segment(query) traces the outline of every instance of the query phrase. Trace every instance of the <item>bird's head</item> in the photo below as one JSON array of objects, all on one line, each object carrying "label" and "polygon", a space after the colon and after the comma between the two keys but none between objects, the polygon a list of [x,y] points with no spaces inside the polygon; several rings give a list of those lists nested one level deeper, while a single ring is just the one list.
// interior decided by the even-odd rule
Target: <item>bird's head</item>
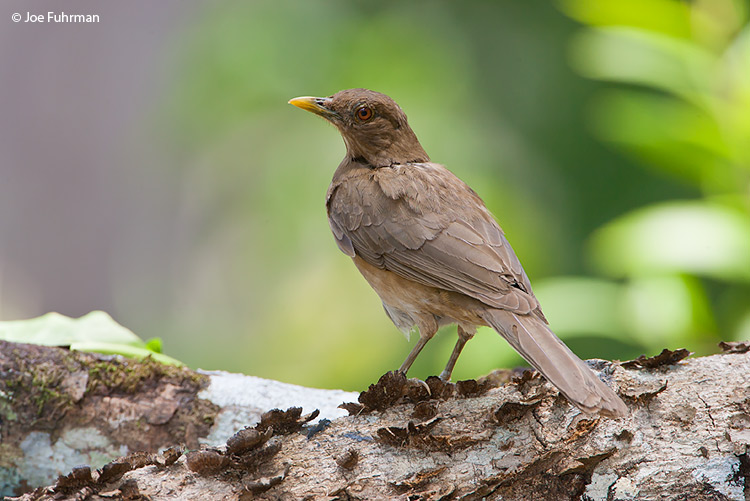
[{"label": "bird's head", "polygon": [[297,97],[288,102],[293,105],[321,116],[336,126],[344,139],[349,157],[376,167],[415,162],[428,162],[429,158],[408,124],[407,117],[400,107],[387,95],[365,89],[347,89],[328,97]]}]

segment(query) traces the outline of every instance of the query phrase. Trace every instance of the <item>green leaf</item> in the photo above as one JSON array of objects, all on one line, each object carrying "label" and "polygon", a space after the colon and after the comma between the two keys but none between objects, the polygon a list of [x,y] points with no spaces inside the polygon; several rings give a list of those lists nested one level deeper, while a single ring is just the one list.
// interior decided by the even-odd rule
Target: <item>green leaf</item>
[{"label": "green leaf", "polygon": [[635,277],[628,282],[624,297],[624,306],[628,313],[626,319],[630,334],[645,344],[655,349],[666,346],[673,346],[685,342],[688,337],[697,342],[708,333],[713,333],[715,329],[710,307],[701,282],[693,277],[665,274]]},{"label": "green leaf", "polygon": [[143,343],[133,332],[118,324],[106,313],[102,311],[93,311],[77,319],[65,316],[54,312],[43,315],[39,317],[26,320],[4,321],[0,322],[0,338],[7,341],[58,346],[67,346],[86,341],[103,340],[116,344],[135,345]]},{"label": "green leaf", "polygon": [[745,169],[750,169],[750,113],[750,24],[737,37],[729,47],[723,56],[721,72],[717,78],[719,82],[718,89],[722,98],[717,107],[717,115],[721,117],[725,133],[728,137],[728,142],[735,147],[734,156],[739,164],[744,165]]},{"label": "green leaf", "polygon": [[627,214],[607,224],[594,234],[591,243],[593,261],[601,271],[611,276],[618,277],[670,273],[689,273],[733,281],[739,280],[750,281],[750,218],[742,210],[705,202],[672,202],[647,207]]},{"label": "green leaf", "polygon": [[583,23],[595,26],[631,26],[678,37],[688,38],[692,35],[691,11],[689,5],[682,2],[670,0],[564,0],[560,4],[564,12],[569,16]]},{"label": "green leaf", "polygon": [[131,331],[115,322],[108,314],[102,311],[94,311],[79,318],[72,318],[54,312],[32,319],[0,322],[0,340],[52,346],[69,346],[71,350],[96,352],[110,354],[119,354],[125,356],[139,358],[150,356],[161,362],[174,365],[182,365],[182,363],[165,355],[159,354],[161,341],[155,338],[145,343]]},{"label": "green leaf", "polygon": [[93,352],[97,353],[106,354],[121,355],[125,357],[140,359],[150,357],[162,363],[172,365],[181,366],[183,363],[173,358],[163,354],[152,351],[144,346],[127,345],[103,342],[89,341],[72,344],[71,349],[77,351]]},{"label": "green leaf", "polygon": [[717,67],[717,59],[713,54],[697,45],[670,37],[637,29],[627,28],[588,29],[575,37],[571,45],[571,61],[574,67],[585,76],[592,78],[646,86],[663,90],[701,104],[704,97],[711,90]]},{"label": "green leaf", "polygon": [[153,338],[146,340],[145,345],[147,349],[155,353],[162,353],[162,342],[161,338]]},{"label": "green leaf", "polygon": [[534,288],[553,331],[565,340],[601,338],[619,342],[625,341],[633,347],[656,349],[684,341],[685,336],[697,337],[715,329],[707,298],[700,282],[694,278],[675,275],[658,275],[645,277],[637,277],[623,283],[588,277],[561,277],[543,280],[535,284]]},{"label": "green leaf", "polygon": [[709,179],[714,186],[731,186],[736,181],[730,168],[731,149],[725,142],[725,135],[713,117],[703,109],[671,96],[634,91],[621,90],[602,93],[594,102],[592,115],[594,132],[601,139],[615,143],[629,149],[655,167],[700,186]]}]

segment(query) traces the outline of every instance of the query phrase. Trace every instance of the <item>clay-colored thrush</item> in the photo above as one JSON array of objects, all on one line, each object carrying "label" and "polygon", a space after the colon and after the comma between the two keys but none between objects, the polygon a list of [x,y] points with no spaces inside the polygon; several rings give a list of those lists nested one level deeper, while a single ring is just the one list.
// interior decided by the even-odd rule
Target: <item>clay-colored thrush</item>
[{"label": "clay-colored thrush", "polygon": [[500,227],[477,194],[445,167],[431,162],[408,123],[406,115],[392,99],[383,94],[363,89],[342,90],[331,97],[300,97],[289,100],[290,104],[324,117],[338,128],[346,145],[346,156],[335,172],[327,194],[327,207],[330,226],[340,250],[352,258],[358,269],[380,297],[386,312],[395,325],[406,334],[418,327],[419,340],[399,369],[405,373],[439,326],[454,323],[458,325],[458,340],[441,378],[448,381],[461,350],[480,325],[491,326],[573,403],[585,412],[614,417],[625,416],[627,408],[618,396],[550,330],[524,270]]}]

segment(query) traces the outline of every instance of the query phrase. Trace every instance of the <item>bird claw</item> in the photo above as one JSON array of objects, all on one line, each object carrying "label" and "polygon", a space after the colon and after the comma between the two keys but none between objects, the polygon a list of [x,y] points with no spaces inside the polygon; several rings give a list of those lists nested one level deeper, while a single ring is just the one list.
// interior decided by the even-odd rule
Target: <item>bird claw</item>
[{"label": "bird claw", "polygon": [[417,378],[411,378],[407,379],[407,386],[412,387],[419,387],[424,388],[428,396],[432,393],[430,388],[428,384],[424,381]]}]

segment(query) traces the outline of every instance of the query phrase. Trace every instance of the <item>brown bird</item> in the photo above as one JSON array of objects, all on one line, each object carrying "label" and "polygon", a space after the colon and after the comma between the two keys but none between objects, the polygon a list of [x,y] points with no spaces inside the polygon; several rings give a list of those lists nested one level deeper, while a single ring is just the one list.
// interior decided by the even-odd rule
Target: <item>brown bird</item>
[{"label": "brown bird", "polygon": [[550,330],[525,272],[500,227],[478,195],[444,166],[431,162],[408,123],[406,115],[389,96],[365,89],[348,89],[329,97],[297,97],[288,103],[321,116],[338,127],[346,146],[346,156],[335,172],[326,200],[330,226],[340,250],[352,258],[358,269],[380,297],[386,312],[395,325],[406,334],[418,328],[419,340],[399,369],[405,374],[419,353],[441,325],[455,323],[458,327],[458,339],[441,378],[447,381],[464,346],[480,325],[492,327],[572,402],[583,411],[613,417],[626,416],[627,408],[620,398]]}]

